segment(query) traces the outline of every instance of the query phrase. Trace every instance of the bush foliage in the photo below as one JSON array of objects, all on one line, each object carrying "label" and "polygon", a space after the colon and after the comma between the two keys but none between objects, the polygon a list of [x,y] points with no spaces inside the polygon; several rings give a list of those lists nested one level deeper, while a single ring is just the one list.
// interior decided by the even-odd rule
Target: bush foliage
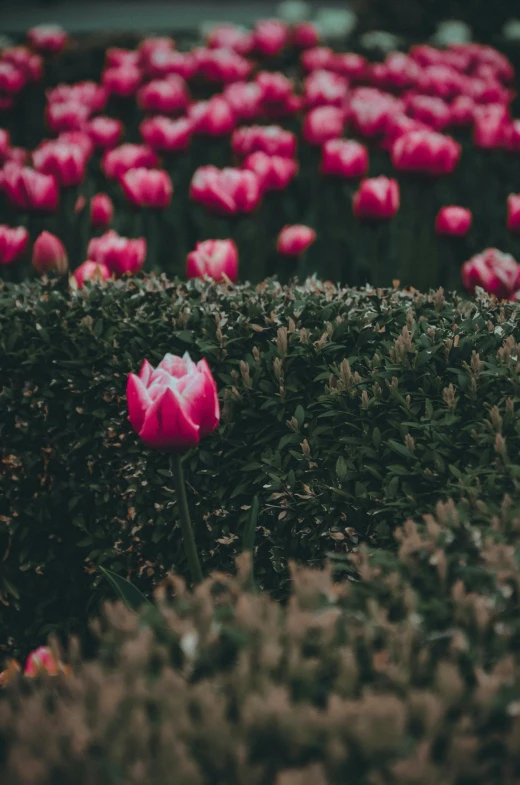
[{"label": "bush foliage", "polygon": [[148,593],[167,571],[186,572],[168,456],[146,450],[127,422],[125,391],[127,373],[137,371],[146,356],[154,365],[167,352],[207,358],[220,389],[223,413],[221,428],[184,460],[189,499],[204,570],[232,571],[254,494],[259,494],[260,506],[255,548],[255,575],[259,585],[281,598],[288,592],[288,559],[318,566],[327,553],[347,554],[361,542],[388,546],[393,530],[409,517],[431,513],[436,503],[451,496],[460,508],[479,516],[483,505],[489,518],[507,493],[515,504],[520,499],[519,348],[519,309],[514,303],[497,304],[485,296],[469,301],[436,293],[342,289],[310,280],[303,286],[282,287],[276,283],[228,288],[195,282],[182,284],[149,277],[70,292],[65,282],[30,283],[0,288],[0,444],[3,471],[0,475],[0,641],[3,651],[26,652],[52,631],[79,631],[109,592],[97,568],[100,564],[122,574]]},{"label": "bush foliage", "polygon": [[194,785],[373,785],[501,785],[520,781],[520,706],[518,537],[520,520],[510,497],[491,516],[481,502],[472,512],[449,500],[419,523],[409,520],[395,532],[398,550],[371,551],[365,546],[346,560],[358,579],[334,584],[329,571],[292,568],[292,593],[285,608],[265,594],[248,593],[248,564],[241,556],[237,579],[216,575],[189,594],[180,579],[171,577],[157,593],[157,605],[136,616],[119,605],[107,604],[103,621],[94,625],[102,643],[97,660],[81,665],[74,644],[68,656],[76,675],[15,680],[0,694],[0,770],[3,785],[115,785],[119,783]]}]

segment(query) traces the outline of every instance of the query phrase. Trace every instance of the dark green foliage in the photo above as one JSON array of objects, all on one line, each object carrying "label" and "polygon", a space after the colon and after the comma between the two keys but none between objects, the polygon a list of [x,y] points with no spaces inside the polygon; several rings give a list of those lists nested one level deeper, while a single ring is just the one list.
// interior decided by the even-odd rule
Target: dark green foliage
[{"label": "dark green foliage", "polygon": [[520,782],[519,548],[520,516],[508,496],[494,513],[482,502],[472,511],[450,499],[419,523],[409,520],[395,532],[398,550],[377,551],[364,547],[344,561],[358,578],[334,584],[329,571],[291,568],[292,590],[285,608],[265,594],[248,593],[248,558],[240,557],[237,579],[217,575],[189,594],[179,578],[170,578],[156,594],[157,606],[144,608],[139,618],[120,605],[109,604],[95,629],[101,644],[97,659],[81,665],[74,643],[67,657],[76,675],[27,679],[15,678],[0,694],[0,774],[2,785],[131,785],[462,785],[513,785]]},{"label": "dark green foliage", "polygon": [[516,505],[520,500],[519,347],[519,308],[511,304],[497,305],[486,297],[473,301],[398,291],[344,290],[310,281],[305,287],[283,288],[274,283],[230,289],[198,283],[180,284],[146,278],[70,293],[63,284],[30,284],[0,289],[0,464],[0,636],[3,649],[24,652],[43,641],[49,631],[81,631],[103,598],[113,596],[97,566],[113,570],[147,594],[169,569],[187,574],[176,514],[175,493],[167,456],[145,449],[127,421],[125,390],[127,373],[138,370],[145,356],[155,365],[167,351],[207,358],[222,394],[222,426],[184,461],[191,513],[204,570],[231,571],[251,516],[250,505],[258,494],[260,511],[254,543],[256,584],[282,598],[288,590],[287,559],[311,565],[321,564],[328,551],[344,554],[361,541],[387,546],[393,530],[409,517],[431,512],[437,502],[450,496],[467,511],[478,512],[481,498],[492,511],[507,492]]}]

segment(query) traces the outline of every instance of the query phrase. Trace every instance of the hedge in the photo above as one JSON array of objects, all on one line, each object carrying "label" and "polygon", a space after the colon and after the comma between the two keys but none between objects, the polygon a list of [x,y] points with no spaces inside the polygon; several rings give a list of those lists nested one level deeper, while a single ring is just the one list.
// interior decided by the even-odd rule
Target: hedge
[{"label": "hedge", "polygon": [[219,385],[223,411],[221,427],[184,461],[189,499],[204,570],[232,570],[255,493],[261,501],[255,549],[255,573],[259,586],[282,598],[288,592],[288,559],[319,566],[328,552],[346,553],[361,543],[387,547],[393,530],[410,516],[431,513],[436,502],[449,497],[473,511],[481,504],[498,505],[506,492],[515,503],[520,499],[519,348],[519,305],[496,302],[483,295],[472,300],[400,290],[342,289],[310,279],[305,285],[284,287],[274,282],[230,288],[194,282],[187,284],[149,277],[71,291],[64,282],[38,282],[0,287],[0,445],[3,470],[0,474],[0,653],[25,653],[51,633],[83,632],[86,620],[111,593],[97,567],[112,568],[149,593],[168,570],[186,573],[168,457],[145,449],[127,421],[125,387],[127,374],[138,369],[145,356],[154,364],[168,351],[206,357]]},{"label": "hedge", "polygon": [[189,594],[179,578],[170,578],[156,594],[157,602],[138,617],[117,604],[107,604],[102,620],[94,625],[101,644],[98,658],[81,664],[76,641],[70,644],[68,658],[75,675],[13,680],[0,694],[0,772],[3,785],[113,785],[138,783],[148,785],[357,785],[501,785],[520,781],[519,549],[520,516],[507,496],[495,516],[483,508],[465,512],[450,499],[422,522],[408,521],[395,532],[398,552],[363,549],[343,562],[359,575],[357,580],[333,584],[330,571],[291,568],[292,592],[285,608],[267,595],[247,592],[248,565],[242,556],[237,578],[214,576]]}]

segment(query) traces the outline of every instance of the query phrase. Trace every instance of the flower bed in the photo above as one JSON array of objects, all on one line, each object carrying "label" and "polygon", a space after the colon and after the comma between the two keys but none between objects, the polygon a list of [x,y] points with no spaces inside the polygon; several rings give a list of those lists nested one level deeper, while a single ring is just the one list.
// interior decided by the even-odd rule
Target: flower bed
[{"label": "flower bed", "polygon": [[[321,39],[311,22],[290,26],[274,19],[259,22],[252,32],[222,25],[209,32],[204,46],[181,41],[178,49],[171,38],[147,38],[130,50],[101,42],[92,61],[80,58],[81,45],[58,31],[37,29],[28,32],[27,45],[4,49],[0,54],[0,152],[0,196],[6,225],[0,231],[0,272],[8,279],[20,280],[31,272],[31,246],[44,229],[60,238],[79,285],[90,275],[132,274],[140,269],[177,274],[221,276],[227,269],[206,262],[186,267],[188,255],[204,240],[231,239],[239,255],[234,276],[255,282],[275,274],[282,280],[313,273],[342,284],[388,286],[395,280],[418,287],[472,288],[475,282],[501,297],[514,296],[520,285],[515,275],[503,272],[502,256],[489,255],[482,271],[477,261],[461,283],[461,264],[490,246],[520,257],[520,197],[517,193],[520,171],[520,121],[514,119],[514,68],[504,55],[488,46],[460,43],[443,50],[427,45],[412,45],[407,52],[393,51],[381,62],[352,51],[337,51]],[[285,225],[304,226],[316,233],[313,242],[287,245],[277,239]],[[122,237],[145,240],[138,254],[126,254]],[[59,264],[35,262],[36,271],[60,272],[64,269],[62,252]],[[74,83],[60,83],[60,63]],[[83,65],[73,70],[75,53]]]}]

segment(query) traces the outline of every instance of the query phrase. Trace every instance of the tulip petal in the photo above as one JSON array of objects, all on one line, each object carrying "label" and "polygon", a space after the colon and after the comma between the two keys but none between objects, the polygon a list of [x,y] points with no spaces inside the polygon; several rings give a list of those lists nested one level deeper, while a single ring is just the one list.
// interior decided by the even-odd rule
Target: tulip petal
[{"label": "tulip petal", "polygon": [[177,378],[184,376],[187,372],[185,359],[170,353],[167,353],[158,365],[157,370],[161,370]]},{"label": "tulip petal", "polygon": [[129,417],[130,423],[135,430],[139,433],[143,424],[145,418],[146,412],[150,405],[151,401],[145,386],[140,378],[133,374],[129,374],[127,382],[127,391],[126,389]]},{"label": "tulip petal", "polygon": [[138,374],[139,377],[146,387],[149,383],[150,377],[154,370],[153,366],[145,359]]},{"label": "tulip petal", "polygon": [[190,417],[183,402],[170,387],[164,389],[163,394],[157,398],[147,410],[143,425],[139,434],[142,440],[152,449],[165,450],[176,452],[187,450],[197,445],[200,437],[200,428]]}]

